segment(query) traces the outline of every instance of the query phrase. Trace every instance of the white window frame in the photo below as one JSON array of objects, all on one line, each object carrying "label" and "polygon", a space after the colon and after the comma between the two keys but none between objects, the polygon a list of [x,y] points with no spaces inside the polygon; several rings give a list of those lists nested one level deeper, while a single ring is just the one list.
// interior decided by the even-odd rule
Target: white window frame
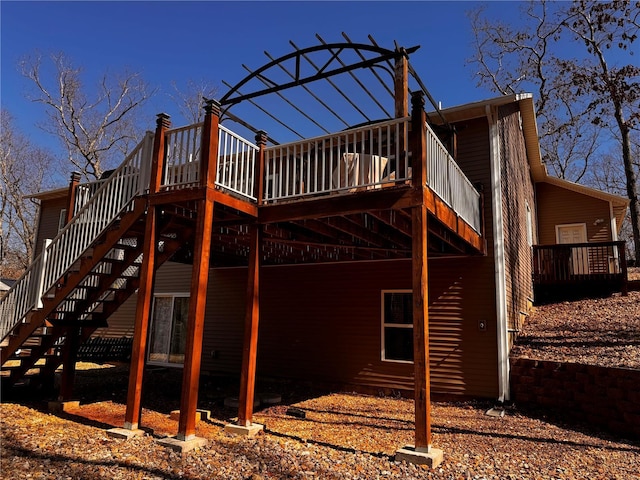
[{"label": "white window frame", "polygon": [[385,328],[395,328],[410,329],[413,333],[413,323],[409,324],[385,323],[385,294],[390,293],[398,293],[413,294],[412,289],[388,289],[381,291],[381,360],[385,362],[407,364],[413,364],[415,361],[406,360],[392,359],[386,358],[385,345]]},{"label": "white window frame", "polygon": [[[187,292],[179,292],[175,293],[154,293],[151,314],[151,319],[149,327],[146,356],[148,365],[169,367],[176,368],[183,368],[185,363],[169,362],[154,360],[150,359],[151,353],[151,344],[153,329],[153,325],[155,314],[156,298],[172,298],[171,310],[173,315],[175,299],[178,298],[189,298],[191,295]],[[172,316],[171,323],[171,332],[173,331],[173,323],[175,319]],[[169,346],[171,342],[171,334],[169,336]]]},{"label": "white window frame", "polygon": [[526,210],[526,222],[527,238],[528,246],[532,246],[534,242],[533,237],[533,225],[532,212],[528,201],[525,202]]}]

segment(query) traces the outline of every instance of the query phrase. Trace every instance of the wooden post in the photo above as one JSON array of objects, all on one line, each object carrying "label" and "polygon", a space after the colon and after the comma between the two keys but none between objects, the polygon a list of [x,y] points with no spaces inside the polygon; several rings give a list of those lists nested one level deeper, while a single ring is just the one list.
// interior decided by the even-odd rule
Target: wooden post
[{"label": "wooden post", "polygon": [[423,93],[420,90],[412,93],[411,133],[412,169],[412,184],[414,188],[422,190],[426,186],[427,178],[426,137],[425,139],[426,115],[424,108],[425,102]]},{"label": "wooden post", "polygon": [[626,257],[626,250],[624,241],[619,241],[617,247],[613,247],[618,249],[618,253],[623,281],[621,288],[621,292],[623,296],[628,296],[628,267]]},{"label": "wooden post", "polygon": [[415,412],[415,445],[416,451],[429,452],[431,445],[431,419],[430,388],[429,353],[428,294],[427,237],[427,208],[424,204],[412,208],[412,248],[413,318],[414,342]]},{"label": "wooden post", "polygon": [[77,193],[77,187],[80,181],[81,175],[79,172],[73,172],[70,179],[67,202],[65,225],[70,222],[74,215],[75,206]]},{"label": "wooden post", "polygon": [[[400,52],[402,55],[395,60],[394,71],[394,110],[395,118],[403,118],[408,116],[408,58],[405,50],[401,48]],[[405,153],[405,140],[401,134],[395,141],[400,142],[399,149],[401,153],[400,158],[396,160],[396,178],[404,178],[407,170],[407,157]],[[405,183],[403,181],[398,183]]]},{"label": "wooden post", "polygon": [[211,188],[215,187],[218,153],[218,136],[219,126],[220,104],[214,100],[208,100],[205,105],[205,114],[201,144],[200,175],[201,186]]},{"label": "wooden post", "polygon": [[254,194],[257,200],[257,205],[262,205],[264,196],[264,190],[265,154],[265,150],[267,142],[267,133],[264,131],[259,131],[256,135],[255,140],[259,150],[256,160],[256,164],[254,170],[255,179],[254,188]]},{"label": "wooden post", "polygon": [[[62,367],[61,383],[58,398],[59,401],[67,401],[72,398],[75,375],[75,367],[79,345],[79,340],[80,328],[77,326],[71,326],[66,329],[65,341],[62,351]],[[81,175],[78,171],[71,174],[68,191],[66,212],[65,225],[69,223],[73,217],[75,207],[77,191],[77,187],[80,181]]]},{"label": "wooden post", "polygon": [[211,100],[206,103],[201,150],[201,186],[206,188],[205,198],[197,202],[198,215],[195,235],[194,256],[191,283],[186,344],[177,441],[189,441],[195,439],[195,427],[199,382],[203,333],[209,270],[212,225],[214,212],[214,190],[218,150],[218,131],[220,107],[216,101]]},{"label": "wooden post", "polygon": [[[428,271],[427,256],[428,238],[427,209],[423,194],[421,205],[412,208],[412,270],[413,304],[414,354],[415,400],[415,450],[428,453],[431,447],[430,389],[428,311]],[[426,186],[427,177],[425,136],[424,131],[426,121],[424,109],[424,98],[422,92],[417,91],[412,96],[412,155],[413,187],[423,193]]]},{"label": "wooden post", "polygon": [[408,116],[408,57],[403,48],[399,51],[402,55],[396,59],[394,69],[394,78],[395,118],[402,118]]},{"label": "wooden post", "polygon": [[252,425],[253,404],[254,400],[257,350],[259,319],[259,287],[261,256],[262,226],[255,224],[250,226],[250,253],[249,257],[244,338],[238,416],[238,425],[248,427]]},{"label": "wooden post", "polygon": [[58,397],[58,401],[63,402],[69,401],[72,397],[76,369],[75,369],[79,344],[80,327],[76,325],[66,328],[65,342],[63,346],[62,357],[62,364],[63,368],[62,372],[60,389]]},{"label": "wooden post", "polygon": [[[140,421],[142,387],[147,345],[148,330],[151,316],[155,271],[157,236],[157,211],[155,207],[149,207],[146,218],[143,252],[143,261],[140,274],[140,284],[138,290],[133,344],[124,428],[137,431]],[[152,195],[158,192],[162,183],[165,155],[164,143],[166,130],[170,127],[169,115],[159,114],[157,120],[157,125],[154,142],[149,194]]]}]

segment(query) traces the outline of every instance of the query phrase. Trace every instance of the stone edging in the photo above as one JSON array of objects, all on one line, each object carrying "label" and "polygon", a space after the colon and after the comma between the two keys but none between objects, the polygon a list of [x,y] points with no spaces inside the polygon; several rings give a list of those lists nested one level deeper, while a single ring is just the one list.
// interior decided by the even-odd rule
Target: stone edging
[{"label": "stone edging", "polygon": [[573,363],[565,363],[522,358],[510,358],[511,370],[511,396],[516,403],[538,405],[560,411],[568,419],[590,423],[610,432],[632,438],[640,438],[640,370],[635,369],[603,367]]}]

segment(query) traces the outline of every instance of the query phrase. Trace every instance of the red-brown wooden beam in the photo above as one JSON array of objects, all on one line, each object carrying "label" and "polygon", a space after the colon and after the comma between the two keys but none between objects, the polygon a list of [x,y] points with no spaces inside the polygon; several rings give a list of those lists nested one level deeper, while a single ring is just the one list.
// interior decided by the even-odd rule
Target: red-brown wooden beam
[{"label": "red-brown wooden beam", "polygon": [[262,237],[262,226],[253,224],[250,228],[250,248],[248,270],[246,305],[245,325],[243,349],[238,417],[238,425],[248,427],[252,425],[253,406],[255,390],[256,363],[257,355],[259,318],[259,292]]},{"label": "red-brown wooden beam", "polygon": [[428,452],[431,445],[431,415],[430,392],[429,349],[428,293],[427,240],[427,210],[425,206],[412,208],[413,239],[412,252],[413,315],[414,345],[414,367],[415,389],[414,395],[415,405],[415,450]]},{"label": "red-brown wooden beam", "polygon": [[[146,217],[143,251],[143,261],[141,266],[136,311],[132,352],[124,427],[125,429],[134,430],[138,429],[140,422],[143,375],[145,364],[148,332],[151,314],[156,265],[157,225],[157,208],[149,205]],[[169,116],[165,114],[158,114],[153,151],[149,190],[151,196],[159,191],[161,187],[165,154],[165,132],[170,126]]]},{"label": "red-brown wooden beam", "polygon": [[[58,397],[58,401],[67,401],[71,399],[72,395],[75,376],[75,366],[77,358],[77,353],[79,345],[78,337],[80,333],[80,329],[77,326],[73,325],[66,329],[65,341],[62,352],[63,365],[60,389]],[[68,190],[66,212],[65,225],[69,223],[73,217],[76,200],[77,189],[81,176],[80,172],[72,172]]]},{"label": "red-brown wooden beam", "polygon": [[73,394],[73,387],[75,378],[77,355],[80,342],[79,336],[80,334],[80,328],[77,324],[66,328],[65,339],[62,354],[62,372],[60,389],[58,397],[58,401],[64,402],[70,400]]},{"label": "red-brown wooden beam", "polygon": [[422,194],[404,186],[379,189],[350,194],[325,196],[317,199],[312,199],[284,204],[267,205],[260,207],[258,214],[260,223],[272,223],[296,220],[311,219],[360,213],[366,213],[372,210],[379,210],[408,208],[422,203]]},{"label": "red-brown wooden beam", "polygon": [[74,213],[75,206],[77,193],[77,188],[81,178],[81,174],[78,172],[74,172],[71,174],[68,193],[67,200],[67,207],[66,212],[65,225],[69,223],[73,217]]},{"label": "red-brown wooden beam", "polygon": [[201,200],[198,206],[198,216],[195,237],[194,256],[191,283],[186,345],[181,395],[180,412],[177,439],[183,441],[188,441],[194,439],[201,359],[202,343],[209,271],[209,265],[211,246],[210,242],[212,227],[214,203],[209,200]]},{"label": "red-brown wooden beam", "polygon": [[155,207],[149,207],[146,218],[145,233],[143,251],[143,260],[140,273],[140,282],[138,288],[133,342],[127,397],[127,406],[125,416],[124,429],[137,430],[140,424],[143,375],[145,364],[148,332],[152,307],[155,273],[157,234],[157,212]]},{"label": "red-brown wooden beam", "polygon": [[211,100],[206,103],[201,148],[200,169],[200,186],[208,190],[205,199],[198,201],[196,210],[198,214],[195,235],[194,255],[191,282],[186,344],[177,439],[181,441],[189,441],[195,438],[196,415],[201,361],[202,341],[209,274],[209,265],[211,249],[211,240],[214,209],[214,193],[218,151],[218,134],[220,107],[216,101]]},{"label": "red-brown wooden beam", "polygon": [[[412,272],[413,306],[414,373],[415,389],[414,393],[415,407],[415,447],[416,451],[428,452],[431,445],[431,419],[429,355],[428,288],[428,264],[427,260],[428,236],[428,209],[423,200],[421,204],[412,208]],[[426,188],[426,141],[424,132],[426,121],[424,109],[424,99],[421,92],[412,94],[412,136],[411,140],[412,160],[413,189],[423,195]]]}]

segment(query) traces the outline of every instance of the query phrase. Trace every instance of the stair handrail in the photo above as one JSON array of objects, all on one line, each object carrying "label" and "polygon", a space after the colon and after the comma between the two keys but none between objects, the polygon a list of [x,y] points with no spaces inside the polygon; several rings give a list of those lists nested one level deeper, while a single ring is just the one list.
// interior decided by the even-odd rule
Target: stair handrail
[{"label": "stair handrail", "polygon": [[125,159],[122,163],[96,191],[90,199],[77,211],[72,219],[34,260],[24,273],[0,301],[0,339],[4,339],[18,323],[22,321],[31,310],[41,308],[41,298],[62,279],[65,273],[79,260],[81,256],[115,219],[132,206],[134,198],[146,192],[149,188],[150,170],[153,147],[153,133],[147,132],[144,138]]}]

